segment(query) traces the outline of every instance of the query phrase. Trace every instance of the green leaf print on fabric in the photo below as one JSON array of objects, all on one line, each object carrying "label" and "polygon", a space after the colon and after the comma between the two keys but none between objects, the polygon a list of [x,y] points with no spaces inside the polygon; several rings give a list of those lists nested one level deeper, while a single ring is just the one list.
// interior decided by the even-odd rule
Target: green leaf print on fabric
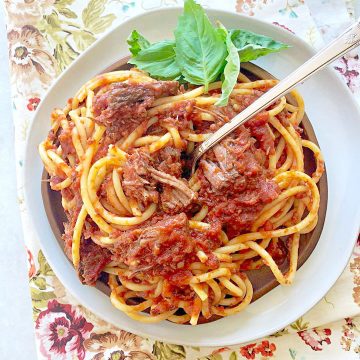
[{"label": "green leaf print on fabric", "polygon": [[35,321],[37,317],[42,310],[47,307],[47,304],[49,300],[56,298],[56,295],[54,291],[52,286],[47,282],[46,278],[47,276],[51,277],[55,276],[53,271],[47,261],[41,250],[40,250],[38,254],[38,265],[39,265],[37,273],[32,276],[29,281],[31,298],[32,302],[33,312],[33,317]]},{"label": "green leaf print on fabric", "polygon": [[95,34],[101,33],[109,27],[116,18],[115,14],[110,14],[102,16],[105,10],[105,5],[107,2],[107,0],[91,0],[83,11],[82,14],[82,19],[85,27],[90,31]]},{"label": "green leaf print on fabric", "polygon": [[[308,358],[302,355],[299,355],[298,357],[298,351],[294,349],[290,348],[289,349],[290,356],[289,360],[291,357],[291,360],[305,360]],[[310,359],[312,359],[311,357]]]},{"label": "green leaf print on fabric", "polygon": [[45,292],[35,288],[31,287],[31,294],[33,302],[42,303],[44,300],[45,304],[42,306],[37,306],[40,307],[46,307],[47,303],[47,301],[56,297],[55,293],[52,291]]},{"label": "green leaf print on fabric", "polygon": [[45,16],[44,15],[44,19],[48,24],[52,31],[61,31],[61,22],[56,12],[54,12],[49,15]]},{"label": "green leaf print on fabric", "polygon": [[290,325],[291,328],[297,331],[302,331],[308,329],[310,324],[308,323],[310,322],[305,322],[301,316],[300,318],[291,324]]},{"label": "green leaf print on fabric", "polygon": [[289,332],[286,328],[283,329],[278,331],[271,335],[269,336],[272,337],[279,337],[290,333]]},{"label": "green leaf print on fabric", "polygon": [[230,360],[238,360],[238,356],[236,352],[234,351],[230,354],[229,359]]},{"label": "green leaf print on fabric", "polygon": [[152,352],[158,360],[167,360],[169,359],[174,360],[178,360],[185,359],[186,357],[186,351],[184,346],[171,344],[164,343],[159,341],[155,341]]},{"label": "green leaf print on fabric", "polygon": [[66,18],[70,18],[73,19],[77,18],[77,17],[76,13],[69,9],[65,8],[61,9],[59,9],[59,12],[62,16],[63,14]]},{"label": "green leaf print on fabric", "polygon": [[54,273],[47,261],[44,255],[40,249],[38,256],[39,270],[39,271],[41,275],[50,276],[54,276]]},{"label": "green leaf print on fabric", "polygon": [[54,7],[57,9],[59,13],[67,18],[69,18],[73,19],[77,18],[77,14],[75,12],[68,8],[68,6],[73,4],[74,0],[58,0],[60,1],[55,1]]},{"label": "green leaf print on fabric", "polygon": [[74,50],[67,42],[65,42],[60,44],[60,43],[56,45],[54,53],[54,56],[58,62],[58,65],[61,70],[65,69],[79,54],[79,53]]},{"label": "green leaf print on fabric", "polygon": [[[58,64],[58,73],[62,71],[82,52],[96,40],[96,35],[101,33],[107,29],[117,17],[113,14],[104,14],[107,4],[112,0],[92,0],[88,2],[84,2],[84,9],[80,12],[76,12],[69,7],[75,2],[72,0],[59,0],[54,3],[51,13],[45,16],[37,23],[37,27],[48,41],[54,52],[54,56]],[[80,17],[76,14],[81,13]]]},{"label": "green leaf print on fabric", "polygon": [[298,14],[294,11],[295,8],[299,6],[303,3],[303,0],[298,0],[292,1],[286,0],[285,6],[277,11],[283,16],[288,15],[289,18],[298,18]]},{"label": "green leaf print on fabric", "polygon": [[38,315],[42,310],[43,309],[47,307],[47,304],[49,300],[57,298],[54,292],[52,291],[46,292],[30,286],[30,291],[32,303],[33,311],[33,317],[35,321]]},{"label": "green leaf print on fabric", "polygon": [[92,33],[81,31],[74,31],[72,35],[73,35],[73,39],[75,43],[77,48],[81,51],[83,51],[97,39],[91,34]]},{"label": "green leaf print on fabric", "polygon": [[289,352],[291,357],[291,359],[295,360],[296,359],[296,355],[297,353],[295,349],[293,349],[289,348]]},{"label": "green leaf print on fabric", "polygon": [[59,9],[61,9],[65,7],[73,4],[75,0],[56,0],[54,6]]},{"label": "green leaf print on fabric", "polygon": [[41,290],[45,290],[47,285],[45,278],[41,277],[35,277],[32,279],[35,285]]},{"label": "green leaf print on fabric", "polygon": [[195,351],[200,351],[200,347],[198,346],[191,346],[191,350],[192,349]]}]

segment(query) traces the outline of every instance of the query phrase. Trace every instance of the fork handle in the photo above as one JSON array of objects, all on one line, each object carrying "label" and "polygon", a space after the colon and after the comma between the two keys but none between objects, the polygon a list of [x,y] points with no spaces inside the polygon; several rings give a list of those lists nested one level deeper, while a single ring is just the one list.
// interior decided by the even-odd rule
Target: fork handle
[{"label": "fork handle", "polygon": [[350,27],[341,35],[334,40],[327,46],[311,58],[280,82],[264,94],[230,121],[225,124],[214,133],[195,150],[193,161],[193,170],[198,159],[207,151],[232,132],[238,127],[243,124],[294,88],[298,84],[303,82],[317,72],[335,60],[357,47],[360,43],[360,23],[359,20]]}]

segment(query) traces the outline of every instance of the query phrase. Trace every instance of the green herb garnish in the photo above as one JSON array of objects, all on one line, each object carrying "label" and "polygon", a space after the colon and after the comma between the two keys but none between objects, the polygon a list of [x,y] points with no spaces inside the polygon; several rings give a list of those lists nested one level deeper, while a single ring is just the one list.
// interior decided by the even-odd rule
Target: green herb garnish
[{"label": "green herb garnish", "polygon": [[218,24],[220,25],[219,31],[222,31],[224,37],[227,50],[226,64],[224,70],[223,75],[222,90],[222,94],[219,100],[214,105],[221,106],[225,106],[227,103],[230,95],[237,81],[238,76],[240,71],[240,59],[237,48],[234,44],[231,39],[231,35],[222,24]]},{"label": "green herb garnish", "polygon": [[128,36],[127,42],[129,46],[129,49],[133,56],[137,56],[139,52],[149,47],[150,46],[150,42],[141,35],[138,31],[134,30],[133,30],[129,37]]},{"label": "green herb garnish", "polygon": [[219,31],[211,23],[201,6],[191,0],[184,3],[184,12],[179,18],[177,26],[174,32],[175,36],[175,46],[176,60],[179,65],[182,74],[185,80],[192,84],[201,85],[205,85],[205,91],[208,92],[208,85],[212,82],[216,80],[224,68],[227,52],[223,37]]},{"label": "green herb garnish", "polygon": [[216,28],[210,21],[203,8],[193,0],[185,0],[183,13],[179,18],[177,26],[174,32],[175,40],[166,40],[152,44],[134,29],[127,40],[132,57],[128,62],[147,72],[153,77],[161,80],[182,79],[192,84],[199,85],[204,85],[207,93],[209,84],[222,77],[222,94],[216,105],[225,106],[236,83],[240,68],[240,62],[252,61],[262,56],[288,48],[289,46],[265,36],[241,29],[237,30],[227,30],[220,22]]},{"label": "green herb garnish", "polygon": [[140,51],[139,51],[137,55],[129,60],[129,63],[136,65],[140,69],[148,72],[152,76],[156,78],[165,80],[168,79],[177,79],[181,74],[181,70],[179,66],[179,62],[176,60],[175,45],[175,41],[171,40],[166,40],[152,44]]},{"label": "green herb garnish", "polygon": [[257,59],[259,57],[266,55],[270,53],[278,52],[289,47],[289,46],[281,42],[276,41],[269,37],[262,35],[257,34],[249,31],[239,29],[241,30],[229,30],[230,35],[232,41],[236,47],[239,53],[240,58],[242,62],[246,62]]}]

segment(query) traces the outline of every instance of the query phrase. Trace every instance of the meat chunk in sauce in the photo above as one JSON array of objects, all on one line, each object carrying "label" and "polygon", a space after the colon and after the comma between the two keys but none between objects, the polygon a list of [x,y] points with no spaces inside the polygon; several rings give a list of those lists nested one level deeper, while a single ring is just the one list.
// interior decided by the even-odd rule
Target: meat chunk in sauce
[{"label": "meat chunk in sauce", "polygon": [[178,264],[184,260],[188,254],[192,253],[196,244],[189,234],[189,227],[187,217],[185,213],[181,213],[175,216],[167,216],[153,225],[140,229],[124,231],[114,244],[113,260],[123,262],[128,265],[130,270],[139,271],[169,271],[178,269]]},{"label": "meat chunk in sauce", "polygon": [[276,198],[280,191],[276,183],[269,179],[271,175],[266,169],[262,161],[264,150],[255,147],[256,140],[251,135],[251,130],[242,126],[233,134],[222,141],[210,151],[200,163],[198,174],[201,184],[199,195],[199,200],[209,206],[208,221],[220,221],[230,237],[238,235],[245,231],[249,231],[253,223],[264,206]]},{"label": "meat chunk in sauce", "polygon": [[86,240],[82,238],[80,248],[80,262],[78,270],[79,277],[84,284],[91,285],[95,285],[97,280],[105,266],[110,262],[111,258],[111,252],[107,249],[100,246],[96,244],[90,239]]},{"label": "meat chunk in sauce", "polygon": [[180,211],[184,209],[189,206],[196,197],[196,195],[189,187],[186,180],[182,179],[178,179],[173,176],[157,170],[151,167],[150,171],[153,178],[159,182],[164,185],[165,190],[161,195],[161,205],[164,212],[171,213],[175,213]]},{"label": "meat chunk in sauce", "polygon": [[193,111],[195,102],[194,100],[187,100],[174,104],[173,108],[167,109],[165,113],[159,113],[159,122],[161,126],[168,126],[177,128],[179,131],[184,130],[188,130],[190,127],[190,121],[191,115]]},{"label": "meat chunk in sauce", "polygon": [[188,263],[192,262],[196,257],[196,253],[199,249],[203,249],[209,256],[209,266],[216,268],[218,265],[217,258],[213,259],[211,251],[218,247],[221,242],[220,237],[221,227],[217,224],[212,224],[208,230],[202,232],[190,229],[188,219],[186,213],[181,213],[172,216],[168,215],[161,216],[162,220],[150,220],[140,228],[124,231],[116,239],[112,251],[113,255],[111,259],[125,263],[134,274],[141,272],[147,274],[165,276],[170,282],[183,283],[192,275],[187,268]]},{"label": "meat chunk in sauce", "polygon": [[192,202],[195,197],[195,193],[190,189],[185,192],[166,184],[162,187],[162,191],[160,195],[161,203],[161,208],[165,213],[172,214],[176,214],[186,209]]},{"label": "meat chunk in sauce", "polygon": [[161,207],[165,213],[177,213],[189,206],[196,196],[194,192],[189,187],[186,180],[170,175],[173,173],[178,176],[181,169],[178,165],[171,163],[171,156],[175,158],[179,156],[177,151],[173,151],[163,152],[170,154],[168,159],[157,158],[160,163],[157,167],[167,171],[156,170],[154,163],[146,153],[139,150],[130,155],[123,169],[123,187],[126,195],[133,199],[137,200],[143,207],[154,202],[159,203],[159,189],[161,193],[160,197],[161,201]]},{"label": "meat chunk in sauce", "polygon": [[93,103],[93,109],[96,122],[107,127],[107,135],[115,139],[119,139],[123,136],[127,135],[135,129],[141,122],[145,120],[147,109],[153,104],[154,100],[163,96],[175,95],[178,91],[179,85],[177,81],[157,81],[141,84],[128,82],[128,83],[123,82],[113,83],[105,87],[98,92],[94,98]]},{"label": "meat chunk in sauce", "polygon": [[180,177],[182,173],[183,163],[181,159],[181,150],[173,147],[169,146],[165,147],[155,154],[156,158],[155,159],[155,167],[159,170],[176,177]]},{"label": "meat chunk in sauce", "polygon": [[151,203],[158,203],[159,194],[156,190],[156,183],[149,173],[150,164],[151,160],[148,154],[142,151],[136,151],[130,155],[123,168],[123,188],[126,195],[127,196],[138,201],[142,206],[146,206]]}]

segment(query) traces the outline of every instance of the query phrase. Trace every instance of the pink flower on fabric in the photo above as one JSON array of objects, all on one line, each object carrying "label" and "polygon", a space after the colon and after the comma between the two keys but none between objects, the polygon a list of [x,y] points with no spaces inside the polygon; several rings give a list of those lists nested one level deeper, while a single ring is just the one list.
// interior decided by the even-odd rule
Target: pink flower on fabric
[{"label": "pink flower on fabric", "polygon": [[329,336],[331,335],[331,329],[325,328],[327,329],[318,329],[317,328],[307,331],[308,330],[298,332],[298,334],[303,341],[308,345],[315,351],[322,351],[323,349],[323,344],[331,344],[331,341]]},{"label": "pink flower on fabric", "polygon": [[228,347],[221,347],[223,348],[219,348],[215,350],[210,354],[214,355],[219,354],[223,352],[229,351],[232,350]]},{"label": "pink flower on fabric", "polygon": [[274,23],[273,21],[273,24],[278,26],[292,33],[293,34],[295,34],[295,32],[286,26],[275,21]]},{"label": "pink flower on fabric", "polygon": [[335,64],[336,64],[334,68],[344,77],[347,84],[351,91],[354,92],[360,87],[360,65],[359,56],[354,52],[345,55],[338,60]]},{"label": "pink flower on fabric", "polygon": [[36,97],[34,98],[30,98],[28,101],[27,108],[29,111],[33,111],[36,110],[36,109],[40,102],[40,98]]},{"label": "pink flower on fabric", "polygon": [[40,313],[36,322],[36,335],[40,341],[40,351],[47,359],[66,360],[77,358],[81,360],[85,359],[85,350],[83,344],[85,339],[88,338],[90,332],[94,326],[86,320],[78,311],[78,310],[67,304],[62,304],[55,300],[48,302],[48,308]]},{"label": "pink flower on fabric", "polygon": [[243,13],[247,15],[251,16],[255,15],[255,11],[256,9],[260,9],[267,4],[268,0],[237,0],[236,3],[236,11],[240,13]]},{"label": "pink flower on fabric", "polygon": [[240,354],[247,359],[255,359],[256,353],[256,348],[255,350],[256,343],[252,343],[244,346],[240,348]]},{"label": "pink flower on fabric", "polygon": [[36,271],[34,260],[34,258],[31,252],[27,247],[26,249],[27,253],[28,267],[28,275],[29,279],[33,277],[35,275]]},{"label": "pink flower on fabric", "polygon": [[272,357],[274,353],[276,350],[276,345],[273,343],[271,343],[267,340],[263,340],[260,344],[256,346],[255,351],[257,353],[261,353],[262,356],[267,357]]}]

